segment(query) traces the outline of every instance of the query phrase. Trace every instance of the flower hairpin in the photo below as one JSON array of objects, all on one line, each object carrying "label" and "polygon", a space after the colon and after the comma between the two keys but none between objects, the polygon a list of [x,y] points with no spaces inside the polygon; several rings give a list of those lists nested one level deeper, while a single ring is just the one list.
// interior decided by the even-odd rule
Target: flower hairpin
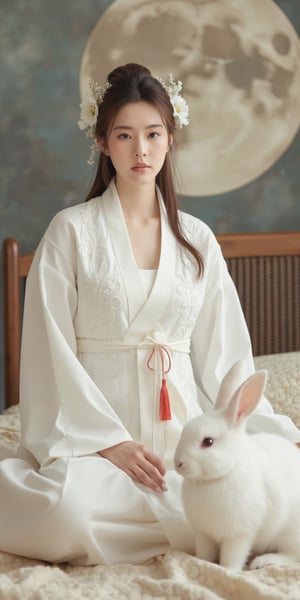
[{"label": "flower hairpin", "polygon": [[[107,81],[103,87],[94,80],[89,80],[89,90],[85,93],[80,106],[80,119],[77,124],[81,130],[86,130],[86,137],[93,139],[93,142],[90,148],[90,155],[87,163],[93,165],[95,161],[95,155],[99,148],[95,135],[96,131],[96,125],[100,106],[103,101],[105,93],[112,85]],[[189,108],[186,102],[180,93],[182,88],[182,82],[178,81],[176,84],[173,74],[169,73],[167,81],[157,78],[169,96],[170,101],[173,107],[173,114],[176,125],[180,128],[189,124]]]},{"label": "flower hairpin", "polygon": [[99,150],[97,142],[95,138],[96,125],[99,111],[99,107],[103,100],[104,95],[106,91],[111,85],[108,81],[103,87],[94,80],[89,80],[89,89],[85,94],[80,105],[80,120],[78,121],[78,125],[81,130],[86,130],[86,136],[94,140],[90,148],[90,155],[87,164],[93,165],[95,161],[95,153]]},{"label": "flower hairpin", "polygon": [[173,74],[169,72],[167,82],[159,78],[158,79],[166,91],[169,96],[171,103],[173,107],[173,114],[175,121],[176,125],[181,129],[183,125],[185,126],[189,125],[189,108],[187,103],[183,97],[180,94],[183,84],[179,79],[176,84]]}]

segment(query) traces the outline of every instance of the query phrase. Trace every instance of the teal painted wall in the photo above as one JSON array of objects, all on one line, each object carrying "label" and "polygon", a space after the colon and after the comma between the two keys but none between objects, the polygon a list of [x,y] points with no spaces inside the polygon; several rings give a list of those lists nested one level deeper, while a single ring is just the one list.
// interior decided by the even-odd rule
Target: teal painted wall
[{"label": "teal painted wall", "polygon": [[[1,115],[0,178],[1,183],[0,210],[0,237],[16,236],[20,241],[22,251],[34,249],[51,218],[59,209],[82,201],[91,183],[93,173],[86,163],[88,146],[77,126],[79,115],[79,93],[78,78],[81,59],[90,32],[101,15],[112,2],[107,0],[74,0],[67,2],[56,0],[0,0],[0,65],[1,81],[0,104]],[[184,198],[184,208],[202,218],[217,232],[236,231],[300,230],[300,138],[298,134],[287,151],[270,170],[250,184],[231,192],[216,196]],[[298,0],[278,0],[278,4],[290,19],[296,30],[300,33],[300,5]],[[1,347],[0,361],[2,365],[3,352]],[[2,321],[0,331],[2,339]]]}]

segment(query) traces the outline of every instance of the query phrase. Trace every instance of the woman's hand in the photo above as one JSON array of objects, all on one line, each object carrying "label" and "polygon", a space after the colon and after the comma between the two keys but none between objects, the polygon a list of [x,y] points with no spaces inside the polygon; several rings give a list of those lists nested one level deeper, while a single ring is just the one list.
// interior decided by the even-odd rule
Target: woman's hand
[{"label": "woman's hand", "polygon": [[109,460],[122,470],[134,481],[145,485],[154,491],[159,492],[166,491],[167,489],[164,479],[165,469],[161,459],[142,444],[134,441],[126,441],[98,452],[98,454]]}]

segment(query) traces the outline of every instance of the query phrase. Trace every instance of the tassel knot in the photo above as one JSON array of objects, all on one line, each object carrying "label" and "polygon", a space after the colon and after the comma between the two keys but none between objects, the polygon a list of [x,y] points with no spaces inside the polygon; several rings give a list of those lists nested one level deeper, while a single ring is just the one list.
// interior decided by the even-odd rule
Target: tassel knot
[{"label": "tassel knot", "polygon": [[166,384],[166,380],[163,376],[162,381],[162,383],[160,393],[160,406],[159,408],[160,420],[170,420],[172,419],[171,414],[169,396],[168,389]]},{"label": "tassel knot", "polygon": [[[170,402],[166,379],[165,376],[171,369],[171,358],[169,350],[166,346],[160,345],[155,345],[147,361],[147,367],[152,371],[156,370],[150,364],[153,356],[156,350],[158,350],[160,356],[161,362],[162,381],[160,390],[159,411],[160,420],[171,420],[172,418],[170,406]],[[165,368],[164,355],[165,354],[168,361],[167,368]]]}]

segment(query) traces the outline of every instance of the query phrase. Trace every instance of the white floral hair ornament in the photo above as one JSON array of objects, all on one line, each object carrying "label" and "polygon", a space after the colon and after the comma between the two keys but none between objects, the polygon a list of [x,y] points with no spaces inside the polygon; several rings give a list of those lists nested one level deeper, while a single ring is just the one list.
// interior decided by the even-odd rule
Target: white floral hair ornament
[{"label": "white floral hair ornament", "polygon": [[[108,81],[103,87],[94,80],[89,80],[89,89],[85,94],[80,105],[80,119],[77,124],[81,130],[86,130],[86,137],[94,139],[90,149],[90,155],[87,163],[93,165],[95,161],[95,153],[100,150],[95,136],[97,120],[100,106],[103,100],[106,90],[112,86]],[[180,94],[182,87],[182,81],[175,82],[173,74],[169,73],[167,81],[157,78],[169,96],[173,109],[173,114],[176,125],[180,128],[189,124],[189,108],[187,103]]]},{"label": "white floral hair ornament", "polygon": [[170,101],[173,107],[173,114],[175,121],[176,125],[181,129],[183,125],[185,126],[189,125],[189,108],[187,103],[183,97],[180,94],[183,85],[181,81],[175,82],[173,74],[169,72],[168,78],[166,82],[159,78],[161,84],[169,95]]},{"label": "white floral hair ornament", "polygon": [[93,165],[95,161],[95,154],[99,149],[95,136],[96,126],[100,104],[102,103],[105,92],[110,86],[109,81],[103,86],[99,85],[95,80],[89,80],[89,90],[86,92],[80,105],[80,120],[78,121],[78,125],[81,130],[86,130],[86,136],[94,140],[90,148],[90,155],[87,164]]}]

